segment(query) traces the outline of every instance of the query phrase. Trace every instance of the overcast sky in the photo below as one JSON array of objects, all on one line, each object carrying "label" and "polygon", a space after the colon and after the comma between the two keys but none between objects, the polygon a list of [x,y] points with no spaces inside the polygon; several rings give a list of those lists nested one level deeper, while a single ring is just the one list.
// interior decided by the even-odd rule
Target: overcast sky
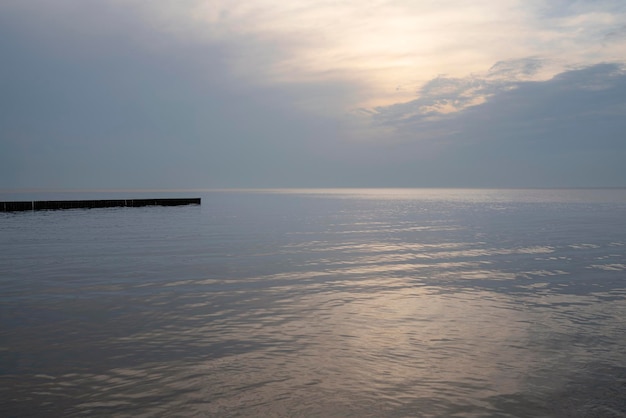
[{"label": "overcast sky", "polygon": [[209,188],[246,187],[549,187],[626,186],[626,3],[622,0],[472,0],[381,0],[375,1],[271,0],[1,0],[0,5],[0,189],[35,188]]}]

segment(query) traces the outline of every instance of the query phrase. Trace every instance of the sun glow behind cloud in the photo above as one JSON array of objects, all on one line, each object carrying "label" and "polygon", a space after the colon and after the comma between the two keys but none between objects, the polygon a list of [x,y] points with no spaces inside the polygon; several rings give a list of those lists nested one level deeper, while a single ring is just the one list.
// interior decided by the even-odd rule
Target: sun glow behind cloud
[{"label": "sun glow behind cloud", "polygon": [[[0,172],[5,184],[41,184],[41,172],[60,172],[50,184],[78,184],[76,173],[98,168],[100,187],[109,187],[117,174],[116,188],[136,176],[136,186],[177,184],[218,187],[479,185],[623,185],[626,30],[626,3],[620,0],[488,1],[412,1],[336,2],[301,0],[285,3],[266,0],[110,0],[87,2],[80,0],[6,0],[0,3],[0,53],[6,65],[0,69],[3,94],[0,100]],[[152,168],[134,168],[134,161],[144,159],[148,149]],[[129,169],[111,173],[111,162]],[[88,176],[80,187],[90,187]]]},{"label": "sun glow behind cloud", "polygon": [[[442,74],[452,77],[463,77],[477,73],[486,73],[496,62],[540,56],[544,61],[542,69],[533,73],[533,80],[544,80],[570,66],[606,60],[621,59],[625,39],[610,35],[623,29],[625,11],[612,8],[597,2],[590,4],[572,2],[558,10],[546,10],[541,2],[515,1],[479,1],[470,3],[456,0],[441,2],[378,1],[365,4],[358,1],[331,2],[304,0],[282,3],[271,0],[251,1],[197,1],[194,8],[188,10],[189,15],[208,37],[215,41],[226,40],[245,44],[232,63],[235,71],[263,83],[292,83],[330,81],[347,81],[359,85],[358,92],[345,104],[352,108],[381,106],[413,99],[421,86]],[[485,98],[476,98],[475,103],[481,103]],[[441,108],[445,112],[455,108]]]}]

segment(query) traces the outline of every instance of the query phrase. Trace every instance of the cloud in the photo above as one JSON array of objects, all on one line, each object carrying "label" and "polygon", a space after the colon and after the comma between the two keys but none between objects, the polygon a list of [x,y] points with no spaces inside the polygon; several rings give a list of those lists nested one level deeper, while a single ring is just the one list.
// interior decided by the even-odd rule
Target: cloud
[{"label": "cloud", "polygon": [[[372,125],[394,126],[400,131],[411,132],[428,132],[427,125],[432,123],[450,120],[449,115],[484,103],[497,94],[517,87],[520,82],[531,79],[542,67],[542,60],[534,57],[530,58],[496,62],[485,74],[475,74],[461,78],[451,77],[441,75],[425,83],[419,90],[416,99],[403,103],[378,107],[365,115],[372,120]],[[436,129],[438,135],[441,129]]]},{"label": "cloud", "polygon": [[[0,89],[0,187],[205,187],[490,185],[535,185],[624,184],[624,171],[617,159],[623,157],[624,61],[626,6],[617,1],[549,3],[536,1],[418,2],[380,0],[373,3],[300,0],[283,4],[273,1],[171,1],[117,0],[87,2],[80,0],[6,0],[0,3]],[[582,166],[594,172],[586,177],[574,172]]]},{"label": "cloud", "polygon": [[508,81],[528,79],[534,76],[540,69],[542,65],[542,60],[535,57],[527,58],[496,62],[489,70],[488,77],[493,79],[498,78]]},{"label": "cloud", "polygon": [[329,88],[341,93],[342,86],[300,85],[284,89],[255,84],[232,73],[228,61],[233,51],[220,43],[192,42],[164,35],[141,11],[126,9],[125,13],[105,2],[73,9],[74,2],[59,2],[55,10],[50,6],[25,13],[23,5],[0,13],[0,45],[6,65],[0,66],[0,83],[3,93],[0,99],[0,183],[5,187],[45,186],[50,187],[159,187],[243,185],[263,171],[266,182],[276,181],[299,165],[306,169],[307,165],[302,157],[317,138],[332,137],[332,127],[322,116],[308,117],[297,105],[301,97],[311,98]]},{"label": "cloud", "polygon": [[[264,0],[152,2],[114,0],[107,3],[110,10],[129,10],[152,29],[151,35],[135,36],[136,42],[171,42],[220,45],[230,52],[226,57],[230,72],[253,83],[268,85],[337,82],[359,86],[350,90],[350,97],[338,95],[326,103],[315,103],[309,107],[323,112],[330,102],[339,104],[332,108],[350,109],[385,105],[410,100],[413,92],[440,73],[460,79],[472,73],[486,71],[495,61],[509,62],[531,56],[551,60],[551,65],[534,74],[534,79],[547,79],[573,65],[589,65],[595,62],[620,60],[619,49],[626,47],[626,40],[612,37],[611,33],[618,33],[626,20],[626,9],[620,1],[571,1],[549,2],[509,0],[496,2],[485,0],[469,3],[459,0],[436,2],[418,2],[381,0],[365,5],[355,0],[348,0],[340,3],[315,0],[298,0],[287,3]],[[66,9],[87,10],[91,8],[73,0],[58,0],[54,3],[67,4]],[[614,41],[601,43],[607,36]]]},{"label": "cloud", "polygon": [[[626,72],[622,64],[604,63],[563,72],[549,80],[541,81],[491,80],[489,76],[447,80],[435,79],[424,92],[424,96],[409,103],[381,108],[372,116],[372,125],[383,124],[394,132],[393,153],[397,167],[404,167],[407,178],[422,178],[468,186],[481,184],[494,186],[517,185],[551,186],[568,185],[623,185],[626,174],[622,161],[626,156],[626,143],[622,140],[626,128]],[[467,103],[470,93],[487,97],[483,103],[458,109],[448,113],[424,110],[424,103]]]},{"label": "cloud", "polygon": [[[33,24],[44,27],[56,22],[70,28],[79,39],[113,38],[153,51],[175,46],[183,48],[209,46],[221,49],[229,73],[252,84],[265,85],[340,83],[354,87],[325,102],[300,100],[307,108],[327,113],[330,104],[333,111],[378,106],[408,101],[416,90],[440,73],[455,79],[486,71],[495,61],[511,62],[531,56],[552,62],[533,75],[536,80],[549,78],[573,65],[588,65],[599,62],[621,60],[620,53],[626,45],[626,40],[617,36],[626,21],[626,7],[619,1],[569,1],[549,2],[509,0],[497,2],[486,0],[469,3],[459,0],[436,2],[418,2],[381,0],[365,5],[355,0],[348,0],[340,3],[315,0],[299,0],[283,3],[267,0],[190,0],[183,2],[130,0],[126,1],[87,2],[74,0],[57,0],[50,2],[7,0],[2,7],[10,12],[26,14]],[[114,28],[119,26],[131,28],[130,21],[137,27],[122,31],[124,38],[116,36]]]},{"label": "cloud", "polygon": [[[476,74],[462,78],[439,76],[428,82],[419,90],[417,98],[409,102],[375,108],[370,113],[363,113],[370,117],[373,125],[393,126],[400,131],[418,133],[430,124],[444,124],[448,126],[456,126],[453,121],[466,118],[470,115],[495,112],[499,114],[508,109],[519,109],[526,106],[530,109],[542,109],[547,112],[545,117],[552,117],[559,112],[577,118],[578,112],[591,107],[595,109],[604,103],[596,101],[601,97],[583,97],[583,93],[588,91],[609,92],[618,85],[624,74],[623,65],[616,63],[599,64],[558,74],[550,80],[540,81],[529,80],[541,68],[542,60],[534,58],[509,61],[502,61],[493,65],[489,71],[483,74]],[[535,97],[525,96],[534,91],[541,94]],[[522,115],[516,115],[520,121],[530,121]],[[547,103],[555,108],[544,108]],[[617,93],[614,98],[619,101],[620,97]],[[564,97],[566,93],[573,97]],[[530,122],[535,123],[534,118]]]}]

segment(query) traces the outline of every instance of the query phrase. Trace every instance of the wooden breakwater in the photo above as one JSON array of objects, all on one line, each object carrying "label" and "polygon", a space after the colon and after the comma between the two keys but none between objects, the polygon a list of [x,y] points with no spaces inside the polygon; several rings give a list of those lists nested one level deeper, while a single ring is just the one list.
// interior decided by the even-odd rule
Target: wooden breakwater
[{"label": "wooden breakwater", "polygon": [[99,208],[122,207],[164,206],[176,206],[196,204],[201,204],[201,198],[169,198],[167,199],[124,199],[102,200],[64,200],[42,201],[18,201],[0,202],[0,211],[18,211],[41,210],[76,209],[81,208]]}]

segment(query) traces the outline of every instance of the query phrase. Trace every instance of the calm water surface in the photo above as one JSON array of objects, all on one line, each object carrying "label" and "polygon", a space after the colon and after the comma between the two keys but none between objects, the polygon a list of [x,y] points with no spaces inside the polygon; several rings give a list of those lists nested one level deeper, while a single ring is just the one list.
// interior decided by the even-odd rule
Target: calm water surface
[{"label": "calm water surface", "polygon": [[[210,191],[177,194],[203,197],[202,206],[125,208],[10,213],[0,213],[0,416],[79,416],[162,417],[181,416],[570,417],[626,417],[626,190],[387,190],[326,190]],[[44,198],[109,198],[104,193],[44,196]],[[0,200],[21,199],[5,194]]]}]

